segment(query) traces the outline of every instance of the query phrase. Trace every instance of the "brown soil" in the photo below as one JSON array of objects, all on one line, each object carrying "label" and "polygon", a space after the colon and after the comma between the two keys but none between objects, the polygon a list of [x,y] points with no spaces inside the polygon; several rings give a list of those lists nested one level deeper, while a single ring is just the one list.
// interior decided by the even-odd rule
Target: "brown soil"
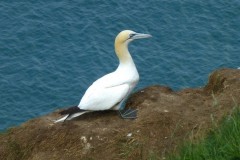
[{"label": "brown soil", "polygon": [[158,85],[145,88],[132,95],[127,102],[128,107],[138,107],[138,118],[135,120],[122,120],[115,111],[111,111],[90,113],[65,123],[53,124],[52,120],[59,118],[58,111],[42,117],[31,120],[18,127],[12,128],[6,133],[0,135],[0,159],[11,159],[44,160],[48,159],[55,160],[70,160],[81,159],[85,160],[102,159],[108,160],[117,159],[148,159],[153,156],[157,156],[161,158],[165,157],[167,153],[173,152],[184,141],[189,139],[193,140],[203,136],[213,127],[213,121],[217,122],[225,115],[230,113],[234,106],[240,105],[240,70],[228,69],[220,69],[210,75],[208,84],[204,88],[190,89],[186,89],[176,92],[167,87],[159,86]]}]

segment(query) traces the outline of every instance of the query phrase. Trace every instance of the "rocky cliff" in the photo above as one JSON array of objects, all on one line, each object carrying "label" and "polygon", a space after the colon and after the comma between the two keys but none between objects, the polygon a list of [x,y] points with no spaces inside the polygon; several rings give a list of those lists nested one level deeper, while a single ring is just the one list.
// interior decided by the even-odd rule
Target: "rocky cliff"
[{"label": "rocky cliff", "polygon": [[90,113],[70,121],[64,123],[54,124],[52,120],[59,118],[58,111],[45,116],[30,120],[18,127],[12,128],[0,135],[0,159],[16,159],[43,160],[48,159],[65,160],[84,159],[88,160],[99,159],[147,159],[156,155],[163,158],[167,153],[175,151],[182,142],[189,139],[194,140],[205,135],[212,127],[213,122],[217,122],[224,116],[231,113],[232,109],[240,105],[240,70],[230,69],[221,69],[212,73],[209,77],[209,81],[205,87],[193,89],[186,89],[176,92],[167,87],[157,85],[148,87],[139,91],[131,96],[127,102],[127,107],[138,108],[138,118],[134,120],[124,120],[119,117],[117,113],[113,111],[109,111]]}]

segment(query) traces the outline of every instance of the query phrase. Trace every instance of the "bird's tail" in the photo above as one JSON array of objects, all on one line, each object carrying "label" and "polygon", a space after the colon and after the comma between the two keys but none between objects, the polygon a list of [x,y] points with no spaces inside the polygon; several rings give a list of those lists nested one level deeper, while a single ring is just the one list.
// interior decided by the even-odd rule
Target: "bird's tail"
[{"label": "bird's tail", "polygon": [[78,106],[72,106],[74,107],[70,107],[60,112],[59,113],[59,114],[64,115],[65,115],[65,116],[53,122],[57,123],[60,122],[64,122],[66,120],[70,120],[81,115],[85,113],[90,112],[90,111],[80,109]]}]

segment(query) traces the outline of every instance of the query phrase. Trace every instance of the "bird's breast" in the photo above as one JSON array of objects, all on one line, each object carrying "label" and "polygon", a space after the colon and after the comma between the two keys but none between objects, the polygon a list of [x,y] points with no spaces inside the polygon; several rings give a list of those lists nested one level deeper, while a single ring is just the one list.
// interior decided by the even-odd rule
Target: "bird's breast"
[{"label": "bird's breast", "polygon": [[136,67],[134,63],[133,62],[128,64],[122,65],[120,65],[117,70],[118,71],[116,71],[118,75],[126,81],[131,82],[138,82],[139,80],[139,75]]},{"label": "bird's breast", "polygon": [[131,84],[131,83],[135,84],[138,83],[139,79],[139,75],[136,69],[135,71],[132,70],[128,71],[130,70],[126,71],[120,75],[123,75],[121,76],[123,80],[124,81]]}]

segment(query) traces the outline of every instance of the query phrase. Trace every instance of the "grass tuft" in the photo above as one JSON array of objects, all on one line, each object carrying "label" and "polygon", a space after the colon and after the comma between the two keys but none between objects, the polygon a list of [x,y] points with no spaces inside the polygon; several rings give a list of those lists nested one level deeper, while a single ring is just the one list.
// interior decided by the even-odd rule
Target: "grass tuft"
[{"label": "grass tuft", "polygon": [[200,140],[197,142],[188,142],[181,148],[179,153],[176,155],[170,155],[167,159],[174,160],[240,160],[240,111],[239,107],[235,109],[234,110],[230,116],[226,117],[225,118],[220,125],[207,136],[207,138]]},{"label": "grass tuft", "polygon": [[142,155],[142,143],[136,139],[132,137],[133,138],[122,139],[122,141],[120,143],[120,147],[119,152],[120,150],[119,156],[124,159],[132,159],[134,157],[141,157]]}]

